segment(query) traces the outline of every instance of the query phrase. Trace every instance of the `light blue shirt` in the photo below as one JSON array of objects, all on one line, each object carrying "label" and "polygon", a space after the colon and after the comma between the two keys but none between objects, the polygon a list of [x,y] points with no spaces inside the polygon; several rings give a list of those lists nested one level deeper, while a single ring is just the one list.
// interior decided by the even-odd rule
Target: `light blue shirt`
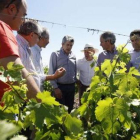
[{"label": "light blue shirt", "polygon": [[31,73],[36,83],[41,90],[41,88],[42,83],[45,79],[45,77],[41,75],[37,72],[33,63],[32,58],[30,46],[27,40],[22,37],[21,35],[17,34],[16,38],[18,43],[19,48],[19,52],[20,58],[24,66],[27,70],[30,74]]},{"label": "light blue shirt", "polygon": [[[45,80],[46,78],[46,74],[45,76],[44,71],[43,64],[41,54],[42,49],[36,44],[35,46],[31,47],[31,53],[32,57],[31,57],[36,70],[38,74],[42,75],[42,78],[43,76]],[[42,84],[40,86],[40,90],[43,91],[43,82],[39,83]]]},{"label": "light blue shirt", "polygon": [[115,47],[113,51],[114,52],[104,51],[103,52],[99,54],[97,62],[98,67],[99,65],[100,67],[102,63],[107,59],[113,60],[114,56],[117,55],[118,52],[117,51]]},{"label": "light blue shirt", "polygon": [[59,79],[50,81],[53,87],[56,88],[58,87],[57,83],[66,84],[68,84],[75,83],[76,79],[76,59],[75,55],[71,52],[71,53],[67,55],[63,50],[62,47],[59,51],[55,52],[54,51],[51,55],[49,67],[49,73],[50,75],[55,73],[55,72],[58,68],[63,67],[66,69],[66,73],[60,78]]},{"label": "light blue shirt", "polygon": [[129,53],[131,56],[131,61],[130,59],[131,67],[136,67],[134,68],[138,69],[139,73],[140,71],[140,51],[133,51],[135,50],[129,52],[131,53]]}]

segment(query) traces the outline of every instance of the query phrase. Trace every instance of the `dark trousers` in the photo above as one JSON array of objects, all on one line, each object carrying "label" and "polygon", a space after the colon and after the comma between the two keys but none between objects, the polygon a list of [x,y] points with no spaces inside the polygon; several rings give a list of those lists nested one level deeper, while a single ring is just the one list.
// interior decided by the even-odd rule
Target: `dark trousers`
[{"label": "dark trousers", "polygon": [[79,105],[81,105],[81,98],[83,94],[89,86],[83,85],[80,81],[78,89],[79,93]]},{"label": "dark trousers", "polygon": [[58,84],[58,88],[61,90],[62,94],[62,99],[55,98],[57,99],[55,100],[59,102],[59,103],[64,105],[68,107],[68,112],[70,113],[73,108],[74,101],[75,89],[75,83],[71,84]]}]

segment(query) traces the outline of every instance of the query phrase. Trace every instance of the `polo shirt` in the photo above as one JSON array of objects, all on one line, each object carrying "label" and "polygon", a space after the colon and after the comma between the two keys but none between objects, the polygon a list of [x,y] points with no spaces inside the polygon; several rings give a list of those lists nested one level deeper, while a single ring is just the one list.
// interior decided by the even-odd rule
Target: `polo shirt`
[{"label": "polo shirt", "polygon": [[[18,47],[17,42],[15,37],[12,31],[11,27],[2,21],[0,19],[0,59],[5,58],[11,56],[18,56],[19,58]],[[8,85],[0,80],[0,101],[6,89],[6,88],[10,87]]]}]

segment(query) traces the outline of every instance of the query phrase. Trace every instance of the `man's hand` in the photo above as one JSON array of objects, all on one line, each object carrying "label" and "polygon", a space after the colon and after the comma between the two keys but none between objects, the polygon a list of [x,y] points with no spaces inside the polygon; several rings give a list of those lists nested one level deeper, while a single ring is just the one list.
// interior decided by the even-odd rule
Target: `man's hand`
[{"label": "man's hand", "polygon": [[55,94],[55,96],[56,98],[61,99],[62,97],[62,93],[60,89],[58,88],[54,90]]},{"label": "man's hand", "polygon": [[65,74],[66,71],[65,68],[61,67],[62,68],[57,69],[55,73],[54,74],[54,78],[57,79],[61,77]]}]

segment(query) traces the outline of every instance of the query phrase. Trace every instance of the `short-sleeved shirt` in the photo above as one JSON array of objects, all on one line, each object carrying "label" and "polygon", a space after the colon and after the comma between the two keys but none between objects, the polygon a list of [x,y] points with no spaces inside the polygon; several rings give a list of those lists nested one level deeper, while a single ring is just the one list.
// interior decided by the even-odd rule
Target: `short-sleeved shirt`
[{"label": "short-sleeved shirt", "polygon": [[[17,56],[19,57],[18,47],[16,39],[12,31],[11,27],[2,21],[0,19],[0,59],[11,56]],[[3,96],[5,90],[3,89],[8,88],[8,85],[4,83],[1,80],[0,82],[0,101],[2,96]]]}]

